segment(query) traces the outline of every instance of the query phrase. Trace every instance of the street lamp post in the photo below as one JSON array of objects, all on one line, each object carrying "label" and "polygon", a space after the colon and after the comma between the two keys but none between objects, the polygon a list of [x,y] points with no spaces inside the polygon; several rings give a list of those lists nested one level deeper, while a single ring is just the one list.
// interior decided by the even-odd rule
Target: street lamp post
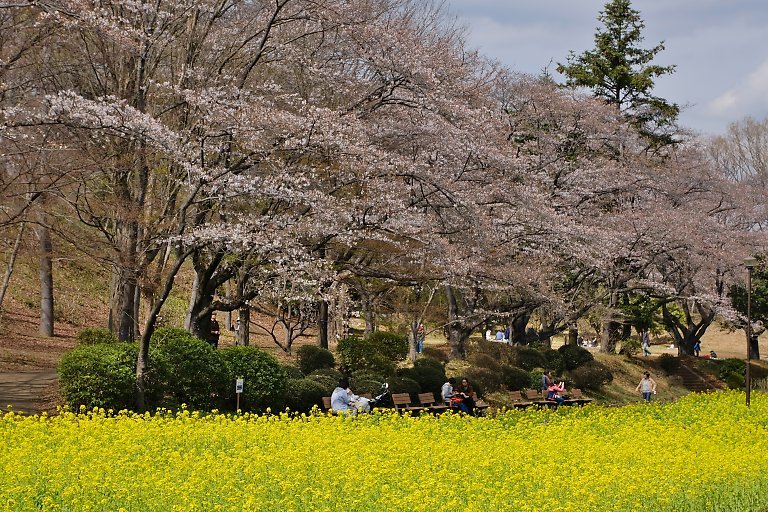
[{"label": "street lamp post", "polygon": [[750,372],[751,348],[751,339],[752,335],[751,320],[751,311],[752,271],[757,264],[757,260],[753,257],[744,259],[744,264],[748,271],[747,294],[747,327],[746,331],[747,337],[747,347],[746,368],[745,377],[746,399],[746,406],[750,406],[751,377]]}]

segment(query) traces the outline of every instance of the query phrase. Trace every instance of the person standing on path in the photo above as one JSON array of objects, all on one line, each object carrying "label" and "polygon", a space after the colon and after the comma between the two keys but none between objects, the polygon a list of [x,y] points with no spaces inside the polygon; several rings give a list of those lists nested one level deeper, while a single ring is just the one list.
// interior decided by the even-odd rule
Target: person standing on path
[{"label": "person standing on path", "polygon": [[651,394],[656,394],[656,383],[650,376],[649,372],[645,371],[642,379],[636,388],[636,390],[641,392],[646,402],[651,402]]},{"label": "person standing on path", "polygon": [[644,356],[648,356],[651,355],[650,346],[650,341],[649,332],[647,329],[642,332],[641,339],[641,344]]}]

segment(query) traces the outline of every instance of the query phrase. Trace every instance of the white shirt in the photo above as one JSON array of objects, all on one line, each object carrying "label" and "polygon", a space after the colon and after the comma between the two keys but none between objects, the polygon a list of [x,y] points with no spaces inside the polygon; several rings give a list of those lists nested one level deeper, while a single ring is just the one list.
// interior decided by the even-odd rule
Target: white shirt
[{"label": "white shirt", "polygon": [[452,385],[448,382],[447,382],[443,384],[441,391],[441,395],[444,401],[449,401],[450,399],[453,395],[453,389]]}]

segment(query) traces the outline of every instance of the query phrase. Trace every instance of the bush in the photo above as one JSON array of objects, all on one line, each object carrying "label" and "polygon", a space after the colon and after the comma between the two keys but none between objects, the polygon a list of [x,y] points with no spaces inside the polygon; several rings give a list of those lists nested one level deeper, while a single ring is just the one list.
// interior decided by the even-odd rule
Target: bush
[{"label": "bush", "polygon": [[403,335],[391,332],[381,331],[375,331],[369,335],[367,339],[376,349],[379,354],[392,361],[402,361],[407,357],[409,350],[409,345],[407,337]]},{"label": "bush", "polygon": [[[407,393],[413,397],[419,394],[422,390],[418,382],[412,379],[403,377],[397,377],[390,380],[389,384],[391,393]],[[357,393],[357,389],[353,391]],[[377,391],[376,389],[371,392]]]},{"label": "bush", "polygon": [[608,367],[597,361],[590,361],[571,371],[570,376],[573,384],[576,388],[596,390],[613,380],[613,376]]},{"label": "bush", "polygon": [[507,365],[503,365],[501,368],[501,374],[503,383],[507,388],[509,390],[521,390],[530,386],[530,374],[523,369]]},{"label": "bush", "polygon": [[[746,364],[743,360],[735,358],[728,358],[718,362],[718,376],[720,379],[725,381],[727,376],[734,373],[743,377],[745,376],[746,368]],[[744,387],[743,379],[741,386]]]},{"label": "bush", "polygon": [[296,366],[290,365],[283,365],[283,369],[285,370],[286,374],[289,379],[303,379],[305,376],[303,372]]},{"label": "bush", "polygon": [[639,353],[641,349],[641,341],[636,338],[627,338],[621,342],[621,348],[619,353],[629,356],[632,356]]},{"label": "bush", "polygon": [[562,355],[559,351],[552,349],[548,349],[543,352],[543,354],[547,364],[543,367],[549,369],[556,374],[560,374],[565,369]]},{"label": "bush", "polygon": [[[324,396],[330,396],[335,388],[338,386],[338,378],[331,377],[327,375],[316,375],[312,374],[304,378],[319,385],[324,391]],[[358,390],[353,386],[354,391]]]},{"label": "bush", "polygon": [[542,368],[546,366],[547,362],[543,354],[538,350],[527,347],[518,347],[516,355],[517,366],[529,371],[535,368]]},{"label": "bush", "polygon": [[219,351],[227,369],[228,377],[225,398],[234,404],[235,398],[235,379],[244,378],[244,386],[240,401],[240,408],[245,411],[264,411],[268,408],[278,409],[283,401],[288,377],[285,370],[275,357],[256,347],[234,346]]},{"label": "bush", "polygon": [[448,363],[450,359],[449,354],[445,351],[437,347],[425,346],[422,351],[422,356],[439,361],[442,363]]},{"label": "bush", "polygon": [[501,371],[495,371],[485,368],[470,368],[466,373],[466,377],[479,396],[499,390],[504,382],[503,376]]},{"label": "bush", "polygon": [[344,375],[339,371],[332,368],[322,368],[313,371],[308,375],[313,376],[320,375],[330,377],[337,381]]},{"label": "bush", "polygon": [[496,372],[499,372],[501,369],[501,364],[498,358],[495,358],[487,354],[481,353],[474,353],[467,358],[467,360],[473,367],[482,368],[486,368]]},{"label": "bush", "polygon": [[77,345],[87,345],[102,344],[115,343],[120,342],[114,333],[107,329],[101,328],[85,328],[77,334]]},{"label": "bush", "polygon": [[593,355],[585,348],[575,345],[563,345],[558,350],[562,357],[563,361],[563,370],[573,370],[581,366],[594,360]]},{"label": "bush", "polygon": [[307,379],[287,379],[285,386],[285,407],[289,408],[292,412],[305,413],[310,412],[315,405],[322,408],[322,397],[327,396],[324,388],[315,381]]},{"label": "bush", "polygon": [[670,354],[661,354],[657,359],[660,368],[668,375],[672,375],[677,373],[681,366],[679,358]]},{"label": "bush", "polygon": [[151,346],[160,346],[165,344],[171,340],[189,340],[198,339],[185,329],[170,327],[161,327],[154,331],[150,339]]},{"label": "bush", "polygon": [[364,378],[354,378],[350,382],[351,387],[354,393],[359,395],[362,394],[369,394],[374,395],[378,393],[381,387],[383,381],[374,379]]},{"label": "bush", "polygon": [[329,350],[313,345],[303,345],[297,350],[298,366],[304,375],[308,375],[315,370],[323,368],[333,368],[335,365],[335,359],[333,355]]},{"label": "bush", "polygon": [[725,381],[729,389],[746,389],[746,383],[745,376],[736,372],[732,372],[727,374],[721,379]]},{"label": "bush", "polygon": [[69,406],[75,410],[81,405],[85,405],[88,409],[95,407],[118,410],[133,408],[134,400],[136,359],[138,354],[138,345],[131,343],[109,343],[105,344],[81,345],[62,356],[58,369],[60,392]]},{"label": "bush", "polygon": [[207,342],[190,336],[169,336],[153,351],[151,373],[171,402],[163,405],[174,407],[184,404],[194,409],[208,409],[220,406],[222,397],[230,387],[234,395],[234,381],[230,381],[230,375],[219,351],[215,350]]},{"label": "bush", "polygon": [[373,343],[370,338],[363,339],[356,337],[349,337],[343,339],[338,342],[337,349],[338,354],[341,361],[342,371],[346,373],[352,373],[356,371],[365,370],[384,375],[387,377],[394,375],[395,367],[395,362],[380,352],[378,346]]},{"label": "bush", "polygon": [[447,379],[443,365],[439,361],[422,358],[416,361],[416,362],[411,370],[411,374],[413,379],[418,382],[423,392],[439,392]]}]

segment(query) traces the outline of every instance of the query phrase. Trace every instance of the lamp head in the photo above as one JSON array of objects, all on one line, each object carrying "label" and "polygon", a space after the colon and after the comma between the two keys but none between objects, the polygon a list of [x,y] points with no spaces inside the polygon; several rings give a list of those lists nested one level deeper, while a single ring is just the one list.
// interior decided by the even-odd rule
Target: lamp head
[{"label": "lamp head", "polygon": [[751,269],[757,266],[758,261],[756,258],[752,257],[748,257],[743,260],[744,265],[749,269]]}]

